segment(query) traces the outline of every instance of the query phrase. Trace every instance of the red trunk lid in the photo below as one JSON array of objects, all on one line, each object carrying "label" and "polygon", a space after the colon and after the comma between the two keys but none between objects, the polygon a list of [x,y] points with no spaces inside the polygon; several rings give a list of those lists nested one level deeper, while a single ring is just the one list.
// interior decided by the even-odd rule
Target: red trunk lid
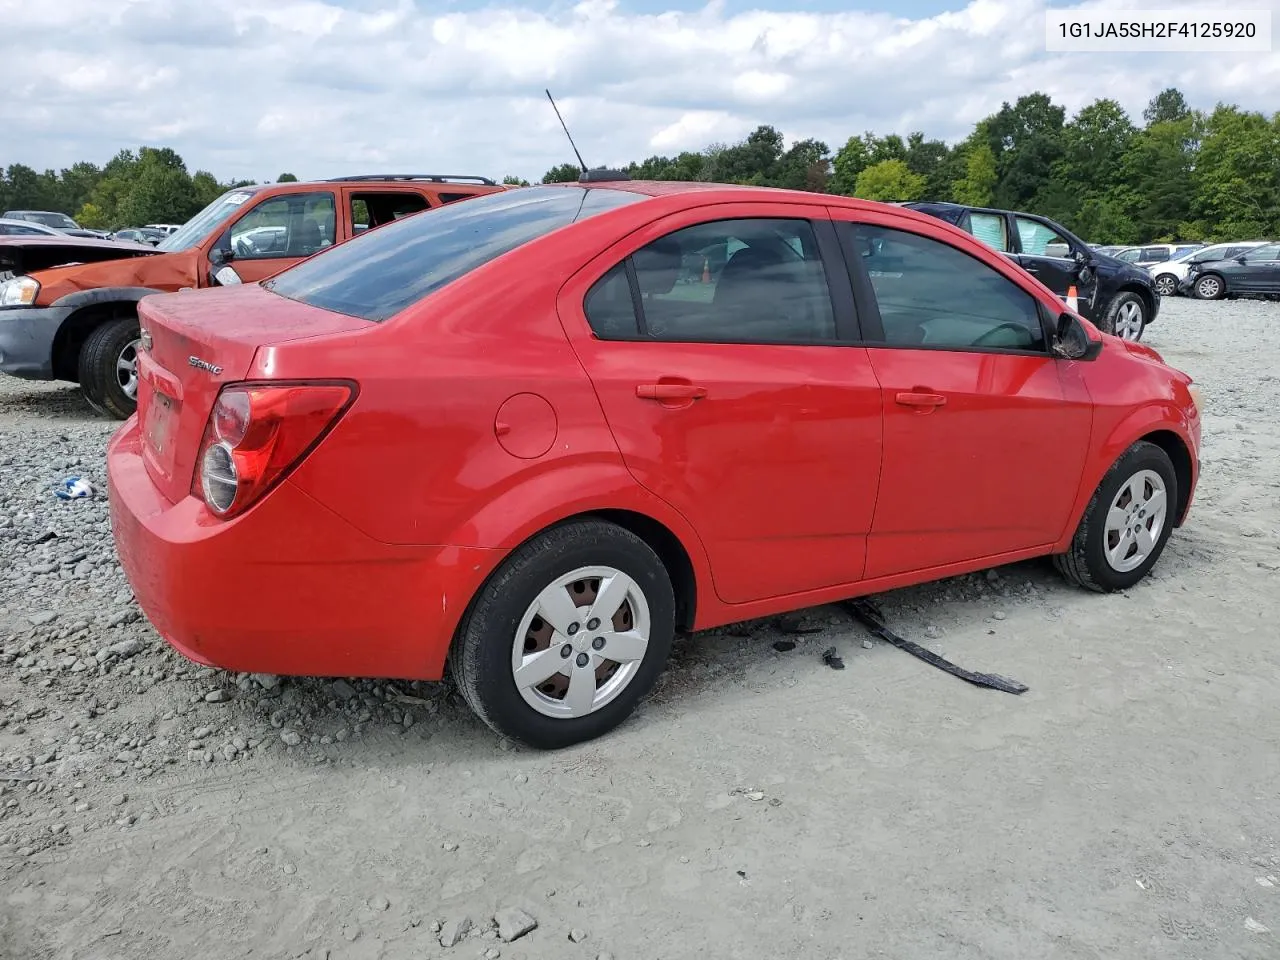
[{"label": "red trunk lid", "polygon": [[[374,328],[369,322],[316,308],[272,294],[256,285],[148,296],[139,303],[140,324],[144,334],[138,362],[139,382],[137,414],[143,437],[143,456],[149,475],[166,498],[175,503],[190,492],[198,449],[213,405],[222,384],[246,379],[254,368],[254,358],[260,348],[300,339]],[[252,379],[270,379],[270,370],[254,372]]]}]

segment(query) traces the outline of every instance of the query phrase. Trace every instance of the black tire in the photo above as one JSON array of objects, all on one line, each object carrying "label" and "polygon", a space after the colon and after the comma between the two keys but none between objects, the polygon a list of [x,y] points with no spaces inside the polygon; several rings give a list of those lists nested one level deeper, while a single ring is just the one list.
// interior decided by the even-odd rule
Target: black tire
[{"label": "black tire", "polygon": [[1196,280],[1192,288],[1193,294],[1197,299],[1208,300],[1216,300],[1223,299],[1227,294],[1226,283],[1220,275],[1211,274],[1204,274]]},{"label": "black tire", "polygon": [[1126,315],[1132,315],[1136,309],[1140,319],[1140,326],[1135,336],[1125,338],[1140,341],[1150,318],[1150,312],[1146,303],[1139,294],[1129,291],[1121,291],[1115,295],[1106,307],[1100,328],[1105,333],[1116,335],[1123,335],[1116,330],[1123,310]]},{"label": "black tire", "polygon": [[91,332],[80,349],[78,374],[81,391],[88,403],[99,412],[119,420],[125,420],[136,411],[136,395],[130,396],[118,377],[117,364],[124,350],[139,339],[139,322],[136,316],[126,316],[103,323]]},{"label": "black tire", "polygon": [[1172,274],[1164,273],[1156,276],[1153,281],[1153,285],[1158,295],[1162,297],[1174,296],[1177,292],[1179,280]]},{"label": "black tire", "polygon": [[[1170,457],[1160,446],[1140,440],[1120,457],[1103,478],[1085,510],[1068,551],[1053,558],[1058,571],[1070,582],[1090,590],[1107,593],[1132,587],[1146,576],[1162,554],[1175,522],[1178,494],[1176,474]],[[1163,525],[1151,552],[1143,562],[1132,570],[1122,572],[1115,569],[1106,558],[1106,518],[1113,502],[1125,484],[1138,473],[1147,470],[1153,471],[1164,481],[1167,500]]]},{"label": "black tire", "polygon": [[[473,712],[495,732],[538,749],[558,749],[599,737],[621,724],[650,690],[666,665],[675,633],[675,599],[670,577],[658,555],[639,536],[608,522],[583,519],[552,528],[517,548],[481,588],[460,625],[450,651],[449,666],[454,680]],[[638,585],[650,610],[650,639],[633,678],[613,700],[580,718],[553,718],[534,709],[519,693],[512,671],[513,644],[523,617],[539,593],[561,576],[586,566],[609,566],[626,574]]]}]

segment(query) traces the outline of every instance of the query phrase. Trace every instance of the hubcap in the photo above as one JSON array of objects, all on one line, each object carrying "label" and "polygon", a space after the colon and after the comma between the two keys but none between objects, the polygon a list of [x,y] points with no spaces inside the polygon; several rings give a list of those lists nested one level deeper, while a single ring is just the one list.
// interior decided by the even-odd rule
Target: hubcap
[{"label": "hubcap", "polygon": [[117,381],[121,389],[128,398],[136,399],[138,385],[137,366],[137,354],[140,343],[140,338],[127,343],[119,354],[116,361],[116,371]]},{"label": "hubcap", "polygon": [[537,595],[524,614],[514,638],[511,661],[514,682],[524,701],[544,716],[560,719],[583,717],[602,708],[615,699],[633,681],[643,661],[650,637],[651,621],[647,600],[639,587],[627,574],[607,566],[582,567],[556,579]]},{"label": "hubcap", "polygon": [[1144,312],[1141,304],[1133,300],[1129,300],[1120,306],[1115,321],[1115,334],[1124,339],[1134,341],[1138,340],[1143,329]]},{"label": "hubcap", "polygon": [[1162,296],[1171,296],[1175,291],[1176,287],[1176,283],[1174,279],[1167,275],[1163,275],[1155,280],[1155,288],[1157,293]]},{"label": "hubcap", "polygon": [[1209,299],[1216,298],[1220,290],[1220,283],[1215,277],[1206,277],[1199,282],[1198,287],[1200,293],[1203,298]]},{"label": "hubcap", "polygon": [[1144,470],[1135,474],[1121,487],[1108,511],[1104,534],[1104,554],[1110,567],[1120,573],[1127,573],[1137,568],[1150,557],[1163,532],[1167,511],[1167,493],[1164,480],[1157,472]]}]

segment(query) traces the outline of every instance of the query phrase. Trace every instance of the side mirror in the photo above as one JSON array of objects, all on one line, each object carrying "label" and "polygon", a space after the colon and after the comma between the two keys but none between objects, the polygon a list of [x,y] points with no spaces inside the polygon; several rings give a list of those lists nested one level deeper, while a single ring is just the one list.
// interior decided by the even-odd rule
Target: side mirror
[{"label": "side mirror", "polygon": [[1052,352],[1061,359],[1088,361],[1095,359],[1100,353],[1103,347],[1103,340],[1091,337],[1084,323],[1075,315],[1069,312],[1064,312],[1059,316],[1052,344]]},{"label": "side mirror", "polygon": [[222,246],[220,242],[211,249],[209,253],[209,260],[211,264],[215,269],[225,264],[234,259],[234,254],[232,250],[229,246]]},{"label": "side mirror", "polygon": [[238,274],[232,266],[224,264],[215,268],[211,274],[214,284],[224,286],[237,285],[243,283]]}]

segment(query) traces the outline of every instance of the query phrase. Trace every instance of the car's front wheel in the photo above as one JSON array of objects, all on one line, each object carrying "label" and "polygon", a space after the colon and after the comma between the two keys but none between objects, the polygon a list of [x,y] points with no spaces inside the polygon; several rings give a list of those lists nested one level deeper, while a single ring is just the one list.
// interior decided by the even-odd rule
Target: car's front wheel
[{"label": "car's front wheel", "polygon": [[137,317],[123,317],[100,325],[91,332],[80,349],[78,377],[82,393],[91,406],[100,412],[121,420],[126,419],[136,411],[138,384],[137,358],[140,345],[140,327]]},{"label": "car's front wheel", "polygon": [[1162,297],[1172,296],[1176,294],[1178,285],[1178,280],[1174,275],[1165,273],[1159,275],[1154,278],[1153,285],[1156,293]]},{"label": "car's front wheel", "polygon": [[1115,296],[1108,306],[1101,327],[1103,331],[1130,341],[1139,341],[1145,329],[1148,311],[1146,304],[1138,294],[1128,291],[1122,291]]},{"label": "car's front wheel", "polygon": [[1226,293],[1226,285],[1218,275],[1208,274],[1197,280],[1193,287],[1194,292],[1197,298],[1207,300],[1215,300],[1223,298]]},{"label": "car's front wheel", "polygon": [[1176,473],[1169,455],[1156,444],[1140,441],[1128,449],[1105,475],[1086,508],[1067,552],[1054,557],[1057,568],[1070,582],[1100,592],[1110,592],[1131,587],[1145,577],[1160,557],[1173,527],[1178,496]]},{"label": "car's front wheel", "polygon": [[461,624],[450,653],[450,668],[456,683],[474,712],[496,732],[539,749],[556,749],[598,737],[623,722],[652,687],[666,664],[675,633],[675,603],[671,580],[660,558],[642,539],[622,528],[604,521],[583,520],[552,528],[516,549],[481,589]]}]

